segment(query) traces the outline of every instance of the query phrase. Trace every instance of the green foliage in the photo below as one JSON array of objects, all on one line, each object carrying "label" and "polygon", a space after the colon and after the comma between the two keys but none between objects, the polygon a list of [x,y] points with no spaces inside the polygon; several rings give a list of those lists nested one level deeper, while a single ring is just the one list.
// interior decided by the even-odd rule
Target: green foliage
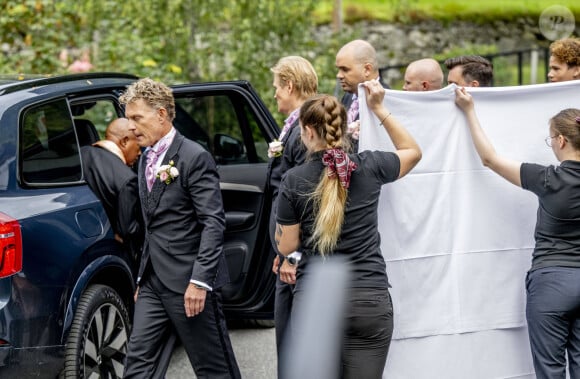
[{"label": "green foliage", "polygon": [[[310,60],[319,75],[319,92],[333,93],[336,85],[335,53],[344,43],[361,35],[358,30],[323,36],[313,34],[315,25],[329,20],[335,0],[175,0],[153,1],[131,0],[5,0],[0,5],[0,65],[3,74],[58,74],[67,72],[67,68],[86,48],[90,53],[94,71],[109,71],[126,72],[161,80],[169,84],[193,82],[241,79],[250,81],[280,123],[284,117],[278,114],[273,94],[271,67],[284,55],[300,55]],[[342,0],[345,22],[360,20],[396,20],[410,22],[429,17],[442,20],[465,19],[478,20],[511,17],[515,15],[537,15],[550,4],[551,0],[491,0],[484,2],[471,2],[451,0]],[[459,49],[444,51],[436,59],[473,52],[487,54],[495,52],[495,46],[463,46]],[[567,7],[580,19],[580,6],[576,0],[563,0],[558,3]],[[506,82],[514,75],[505,74]],[[497,74],[503,83],[504,74]],[[64,50],[69,56],[60,55]]]},{"label": "green foliage", "polygon": [[[242,79],[250,81],[276,116],[276,106],[273,96],[271,67],[284,55],[302,55],[313,63],[319,75],[321,91],[333,91],[335,82],[334,54],[351,35],[334,36],[320,42],[315,42],[313,11],[317,2],[313,0],[177,0],[155,1],[127,0],[10,0],[0,7],[0,33],[3,37],[4,54],[0,55],[3,73],[49,74],[66,73],[68,66],[85,50],[89,50],[94,71],[128,72],[143,77],[147,76],[171,84],[193,82]],[[66,57],[59,55],[63,51],[69,53]]]},{"label": "green foliage", "polygon": [[55,73],[61,71],[62,67],[58,58],[58,53],[63,46],[67,46],[70,40],[71,30],[70,25],[76,23],[76,16],[61,5],[50,0],[23,0],[19,1],[8,1],[0,6],[0,34],[2,38],[2,43],[0,57],[0,67],[4,67],[4,73]]},{"label": "green foliage", "polygon": [[[364,19],[368,21],[376,20],[381,21],[394,21],[406,23],[411,23],[427,19],[432,19],[444,22],[463,20],[478,23],[482,23],[500,20],[509,21],[524,17],[530,17],[537,18],[544,9],[555,4],[567,7],[575,15],[576,19],[580,19],[580,3],[576,0],[560,0],[556,2],[552,0],[495,0],[477,1],[455,0],[342,0],[342,4],[345,11],[345,23],[351,23]],[[333,14],[329,11],[336,0],[320,0],[315,11],[318,23],[329,23]]]}]

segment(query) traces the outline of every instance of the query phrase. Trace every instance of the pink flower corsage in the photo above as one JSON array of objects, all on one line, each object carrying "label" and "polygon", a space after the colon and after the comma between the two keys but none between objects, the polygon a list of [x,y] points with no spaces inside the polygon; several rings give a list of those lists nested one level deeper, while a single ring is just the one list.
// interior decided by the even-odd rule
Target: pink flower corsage
[{"label": "pink flower corsage", "polygon": [[173,166],[175,161],[171,160],[168,165],[161,165],[158,170],[156,176],[160,181],[165,182],[165,184],[170,184],[173,180],[174,182],[175,178],[179,176],[179,172],[177,168]]}]

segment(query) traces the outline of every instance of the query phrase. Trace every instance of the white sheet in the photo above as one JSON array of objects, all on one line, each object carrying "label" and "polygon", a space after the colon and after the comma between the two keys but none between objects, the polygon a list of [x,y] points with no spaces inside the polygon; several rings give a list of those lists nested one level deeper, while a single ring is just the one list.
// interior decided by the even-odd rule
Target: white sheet
[{"label": "white sheet", "polygon": [[[423,150],[423,159],[413,171],[400,181],[384,186],[379,211],[382,248],[392,289],[395,317],[394,334],[384,378],[518,378],[533,377],[525,320],[525,275],[530,265],[538,199],[533,194],[512,185],[482,165],[473,146],[463,114],[454,104],[454,87],[450,86],[436,92],[408,92],[387,90],[385,104],[415,138]],[[499,153],[523,162],[558,164],[550,148],[545,145],[544,139],[548,134],[548,120],[560,110],[570,107],[580,108],[580,81],[560,83],[496,88],[470,88],[481,124]],[[392,150],[393,146],[379,121],[365,106],[364,92],[360,91],[361,117],[360,150]]]}]

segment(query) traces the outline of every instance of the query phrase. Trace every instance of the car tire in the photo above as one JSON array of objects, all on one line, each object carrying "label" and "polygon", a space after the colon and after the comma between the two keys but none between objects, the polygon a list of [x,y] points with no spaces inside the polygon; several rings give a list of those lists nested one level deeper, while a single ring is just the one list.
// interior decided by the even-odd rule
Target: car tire
[{"label": "car tire", "polygon": [[130,330],[130,321],[127,308],[116,291],[110,287],[103,285],[90,285],[82,295],[77,308],[67,341],[65,352],[65,367],[62,377],[67,378],[81,378],[98,377],[105,379],[122,378]]}]

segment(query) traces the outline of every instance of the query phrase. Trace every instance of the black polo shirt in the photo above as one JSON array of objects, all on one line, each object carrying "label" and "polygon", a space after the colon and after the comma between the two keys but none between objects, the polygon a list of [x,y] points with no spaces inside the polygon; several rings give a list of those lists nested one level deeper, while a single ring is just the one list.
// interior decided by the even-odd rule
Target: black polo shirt
[{"label": "black polo shirt", "polygon": [[537,213],[537,221],[535,229],[535,248],[533,253],[532,266],[531,270],[551,266],[580,267],[580,162],[567,160],[562,162],[559,166],[547,166],[525,163],[521,165],[520,172],[522,187],[536,194],[539,199],[539,205]]},{"label": "black polo shirt", "polygon": [[[378,202],[382,185],[396,180],[400,171],[400,162],[398,156],[391,152],[365,151],[358,154],[349,154],[350,158],[359,166],[352,174],[345,212],[345,219],[338,244],[333,254],[345,257],[350,266],[353,287],[379,288],[388,287],[388,283],[384,259],[380,249],[380,236],[378,230]],[[283,179],[278,198],[277,222],[282,225],[291,225],[300,224],[301,232],[301,246],[299,250],[305,254],[297,269],[299,278],[313,256],[319,256],[310,240],[315,217],[312,201],[309,201],[309,196],[315,189],[325,167],[322,162],[322,152],[316,152],[304,164],[290,169]]]}]

